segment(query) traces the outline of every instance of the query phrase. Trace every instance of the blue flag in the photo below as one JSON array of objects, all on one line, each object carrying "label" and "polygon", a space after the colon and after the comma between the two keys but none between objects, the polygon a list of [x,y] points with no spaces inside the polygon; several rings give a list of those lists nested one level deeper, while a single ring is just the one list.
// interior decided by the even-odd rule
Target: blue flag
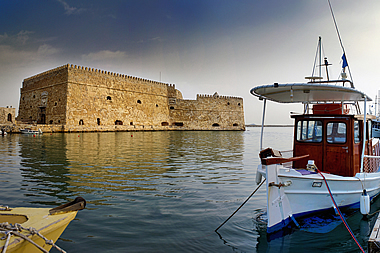
[{"label": "blue flag", "polygon": [[345,52],[342,57],[343,63],[342,64],[342,68],[344,68],[348,66],[347,60],[345,54]]}]

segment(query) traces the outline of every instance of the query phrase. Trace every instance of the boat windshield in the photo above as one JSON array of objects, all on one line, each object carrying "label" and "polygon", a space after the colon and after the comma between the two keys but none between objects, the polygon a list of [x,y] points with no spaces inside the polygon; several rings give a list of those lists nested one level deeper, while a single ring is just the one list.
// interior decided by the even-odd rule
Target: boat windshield
[{"label": "boat windshield", "polygon": [[347,138],[347,128],[346,123],[342,122],[329,122],[327,125],[327,142],[330,143],[345,143]]},{"label": "boat windshield", "polygon": [[306,120],[302,120],[297,122],[297,141],[304,142],[322,142],[322,121]]}]

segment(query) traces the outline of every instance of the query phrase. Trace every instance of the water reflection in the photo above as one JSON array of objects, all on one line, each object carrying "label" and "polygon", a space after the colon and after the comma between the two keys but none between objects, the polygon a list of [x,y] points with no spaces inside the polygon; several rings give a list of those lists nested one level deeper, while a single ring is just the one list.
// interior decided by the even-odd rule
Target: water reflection
[{"label": "water reflection", "polygon": [[[71,192],[68,188],[70,179],[67,175],[68,171],[67,167],[69,163],[66,158],[66,141],[63,134],[57,134],[53,136],[44,135],[46,136],[20,135],[18,138],[18,142],[20,147],[19,151],[21,159],[20,164],[20,170],[23,178],[20,189],[26,191],[25,196],[33,196],[31,203],[36,203],[50,205],[56,205],[57,203],[56,198],[66,201]],[[53,198],[45,198],[48,196]]]},{"label": "water reflection", "polygon": [[130,192],[136,195],[142,194],[157,195],[168,197],[178,197],[178,193],[183,194],[185,182],[199,181],[205,184],[217,184],[232,183],[240,178],[239,172],[243,167],[244,140],[242,132],[138,132],[130,133],[122,132],[100,133],[45,134],[41,136],[23,135],[19,136],[21,174],[23,178],[20,190],[26,191],[25,196],[34,196],[32,203],[37,203],[49,205],[57,205],[55,197],[66,201],[68,197],[86,194],[105,195],[99,199],[93,198],[92,203],[102,205],[115,196],[109,192]]},{"label": "water reflection", "polygon": [[[214,132],[137,132],[133,133],[117,132],[115,133],[89,133],[78,135],[71,134],[65,135],[67,146],[66,156],[70,164],[69,167],[72,190],[87,193],[93,193],[105,191],[135,192],[140,193],[144,191],[153,194],[163,194],[171,197],[182,188],[179,182],[190,176],[195,180],[200,180],[204,183],[221,183],[225,174],[232,174],[227,171],[242,168],[243,135],[238,133]],[[171,179],[171,184],[176,186],[163,191],[157,187],[163,187],[163,181],[166,177]],[[174,173],[178,170],[185,170],[180,174]],[[235,169],[227,165],[234,163]],[[241,167],[235,167],[238,163]]]}]

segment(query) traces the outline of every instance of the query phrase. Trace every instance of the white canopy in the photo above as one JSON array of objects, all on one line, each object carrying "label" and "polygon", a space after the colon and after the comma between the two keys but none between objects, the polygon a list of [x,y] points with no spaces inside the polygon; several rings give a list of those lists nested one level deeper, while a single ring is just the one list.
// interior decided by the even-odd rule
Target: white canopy
[{"label": "white canopy", "polygon": [[368,101],[373,101],[367,95],[353,88],[329,84],[313,83],[296,83],[294,84],[278,84],[258,86],[251,89],[250,93],[261,98],[270,100],[281,103],[305,103],[328,102],[349,102],[364,101],[366,96]]}]

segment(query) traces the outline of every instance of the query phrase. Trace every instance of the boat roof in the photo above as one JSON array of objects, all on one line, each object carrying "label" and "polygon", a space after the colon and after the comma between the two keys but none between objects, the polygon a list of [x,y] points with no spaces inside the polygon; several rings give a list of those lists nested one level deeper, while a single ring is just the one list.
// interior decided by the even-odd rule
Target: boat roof
[{"label": "boat roof", "polygon": [[340,102],[353,102],[364,101],[366,96],[368,102],[373,100],[364,93],[353,88],[330,84],[313,82],[311,83],[275,84],[258,86],[251,89],[250,93],[260,98],[282,103],[297,103]]}]

